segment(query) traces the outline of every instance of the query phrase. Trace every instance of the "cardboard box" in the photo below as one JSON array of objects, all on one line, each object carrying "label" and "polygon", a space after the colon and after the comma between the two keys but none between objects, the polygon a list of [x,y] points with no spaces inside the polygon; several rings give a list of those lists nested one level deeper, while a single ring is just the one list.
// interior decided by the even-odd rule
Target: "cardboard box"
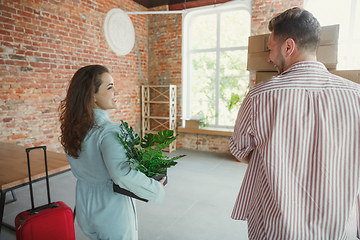
[{"label": "cardboard box", "polygon": [[[268,60],[269,52],[260,52],[256,53],[249,53],[248,55],[247,68],[248,71],[274,71],[275,69],[274,65],[273,64],[268,62]],[[318,61],[323,63],[327,69],[332,70],[336,69],[337,64],[338,60],[337,62],[338,50],[337,52],[338,46],[336,45],[328,45],[324,46],[320,46],[317,53],[317,59]]]},{"label": "cardboard box", "polygon": [[273,64],[269,62],[268,63],[269,52],[254,52],[252,53],[248,53],[247,66],[247,70],[250,71],[272,71],[276,70]]},{"label": "cardboard box", "polygon": [[[274,71],[274,65],[268,62],[269,51],[267,47],[268,42],[270,34],[264,34],[262,35],[250,36],[248,44],[248,55],[247,70],[252,71]],[[323,63],[329,69],[336,69],[337,61],[339,30],[339,25],[332,25],[328,26],[322,27],[322,32],[321,37],[320,46],[317,53],[317,60]]]},{"label": "cardboard box", "polygon": [[[264,34],[260,35],[250,36],[248,42],[248,53],[263,52],[268,52],[269,50],[267,46],[270,35],[271,34]],[[320,29],[322,29],[320,42],[320,46],[338,44],[339,34],[339,24],[335,25],[325,26]]]},{"label": "cardboard box", "polygon": [[263,35],[250,36],[248,42],[248,53],[269,52],[269,50],[267,46],[270,35],[271,34],[261,34]]},{"label": "cardboard box", "polygon": [[357,83],[360,84],[360,70],[331,70],[333,71],[329,71],[334,74],[347,79]]},{"label": "cardboard box", "polygon": [[339,24],[335,25],[331,25],[322,27],[321,38],[320,42],[320,46],[338,44],[339,34]]},{"label": "cardboard box", "polygon": [[185,124],[185,128],[187,128],[198,129],[199,127],[199,120],[195,120],[191,119],[190,120],[186,120]]},{"label": "cardboard box", "polygon": [[317,52],[317,59],[318,61],[323,63],[327,69],[332,70],[332,69],[336,69],[337,63],[338,49],[338,45],[336,44],[332,44],[334,45],[320,45]]},{"label": "cardboard box", "polygon": [[276,72],[258,72],[260,71],[256,72],[255,84],[257,84],[270,78],[274,76],[277,76],[278,74],[277,70]]}]

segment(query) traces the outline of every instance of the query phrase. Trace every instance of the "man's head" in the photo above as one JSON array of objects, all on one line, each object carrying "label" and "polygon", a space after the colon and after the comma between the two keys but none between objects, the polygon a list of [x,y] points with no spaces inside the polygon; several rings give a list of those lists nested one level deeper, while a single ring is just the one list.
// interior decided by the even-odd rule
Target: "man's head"
[{"label": "man's head", "polygon": [[269,57],[269,62],[272,62],[276,67],[279,73],[283,72],[295,62],[307,60],[316,60],[316,52],[320,43],[321,29],[320,23],[317,20],[311,13],[301,8],[295,7],[275,16],[269,23],[268,29],[272,32],[270,37],[268,46],[271,51]]}]

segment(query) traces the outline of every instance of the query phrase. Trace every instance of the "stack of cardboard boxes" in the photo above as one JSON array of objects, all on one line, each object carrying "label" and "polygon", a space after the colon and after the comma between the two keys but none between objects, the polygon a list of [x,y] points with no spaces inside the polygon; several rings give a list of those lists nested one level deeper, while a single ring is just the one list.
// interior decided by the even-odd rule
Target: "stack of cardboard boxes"
[{"label": "stack of cardboard boxes", "polygon": [[[337,63],[338,49],[339,29],[339,25],[328,26],[322,27],[322,32],[320,44],[317,54],[317,60],[323,63],[327,68],[330,72],[358,83],[360,83],[360,70],[336,70]],[[278,74],[273,65],[273,64],[268,62],[269,50],[267,47],[268,41],[270,34],[264,34],[250,37],[249,36],[247,70],[251,72],[255,73],[256,77],[255,82],[256,84]]]}]

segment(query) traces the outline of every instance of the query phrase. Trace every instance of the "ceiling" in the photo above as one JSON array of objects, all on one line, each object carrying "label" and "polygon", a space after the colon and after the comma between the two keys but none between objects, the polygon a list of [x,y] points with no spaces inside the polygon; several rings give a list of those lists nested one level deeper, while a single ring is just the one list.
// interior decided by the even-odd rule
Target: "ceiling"
[{"label": "ceiling", "polygon": [[187,2],[194,1],[196,0],[132,0],[137,3],[138,3],[147,8],[151,8],[159,6],[168,5],[183,3],[186,1]]}]

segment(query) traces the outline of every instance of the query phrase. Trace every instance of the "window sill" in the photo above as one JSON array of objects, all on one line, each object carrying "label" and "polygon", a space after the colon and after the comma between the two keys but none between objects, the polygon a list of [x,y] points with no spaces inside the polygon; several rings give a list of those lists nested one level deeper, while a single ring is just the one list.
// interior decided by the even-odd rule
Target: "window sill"
[{"label": "window sill", "polygon": [[203,134],[210,135],[227,136],[232,136],[233,134],[233,130],[231,129],[227,130],[227,129],[207,128],[198,128],[200,129],[190,128],[178,127],[177,131],[180,133],[190,133]]}]

